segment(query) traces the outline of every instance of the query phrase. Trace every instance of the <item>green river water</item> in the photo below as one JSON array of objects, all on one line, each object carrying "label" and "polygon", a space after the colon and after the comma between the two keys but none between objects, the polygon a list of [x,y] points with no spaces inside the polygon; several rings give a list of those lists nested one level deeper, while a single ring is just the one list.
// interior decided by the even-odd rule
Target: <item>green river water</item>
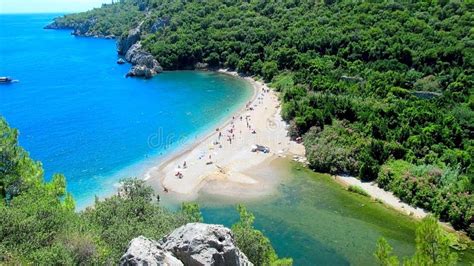
[{"label": "green river water", "polygon": [[[396,254],[401,257],[413,255],[415,248],[415,229],[418,222],[413,219],[364,196],[350,192],[334,181],[329,175],[316,173],[296,163],[283,159],[277,159],[266,167],[255,172],[254,175],[279,180],[279,185],[271,195],[255,200],[239,200],[231,198],[201,194],[198,200],[206,223],[224,224],[229,227],[238,220],[238,214],[235,208],[235,203],[244,203],[255,216],[255,226],[262,231],[269,237],[279,256],[284,257],[292,257],[295,265],[376,265],[374,254],[377,240],[381,237],[385,237],[393,247]],[[461,265],[470,265],[474,259],[472,250],[460,253]]]}]

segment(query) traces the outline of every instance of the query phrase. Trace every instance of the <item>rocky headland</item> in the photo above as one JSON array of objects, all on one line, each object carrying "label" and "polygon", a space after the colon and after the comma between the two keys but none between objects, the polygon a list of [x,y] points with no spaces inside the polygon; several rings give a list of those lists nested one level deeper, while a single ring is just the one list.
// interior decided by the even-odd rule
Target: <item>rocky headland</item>
[{"label": "rocky headland", "polygon": [[53,22],[45,26],[44,29],[67,30],[72,30],[71,34],[75,36],[90,37],[100,38],[113,39],[117,37],[112,34],[108,34],[97,32],[92,30],[93,26],[97,23],[97,18],[91,18],[81,21],[67,22],[60,19],[62,18],[56,18]]},{"label": "rocky headland", "polygon": [[126,60],[132,64],[132,67],[126,76],[129,77],[139,77],[150,78],[159,73],[163,71],[163,70],[158,61],[148,52],[143,49],[140,40],[142,23],[135,28],[130,30],[127,36],[118,38],[117,43],[117,51],[119,55],[124,55]]},{"label": "rocky headland", "polygon": [[[61,29],[72,30],[71,34],[76,36],[115,39],[117,39],[117,51],[119,55],[123,56],[125,60],[132,64],[132,67],[126,75],[126,77],[135,77],[150,78],[163,71],[162,67],[152,54],[144,50],[140,42],[142,31],[143,20],[137,27],[130,30],[127,34],[117,37],[113,35],[107,35],[93,30],[94,25],[97,23],[97,19],[91,18],[80,21],[67,21],[57,17],[52,23],[44,27],[46,29]],[[163,20],[159,20],[151,26],[151,31],[155,31],[167,23]]]}]

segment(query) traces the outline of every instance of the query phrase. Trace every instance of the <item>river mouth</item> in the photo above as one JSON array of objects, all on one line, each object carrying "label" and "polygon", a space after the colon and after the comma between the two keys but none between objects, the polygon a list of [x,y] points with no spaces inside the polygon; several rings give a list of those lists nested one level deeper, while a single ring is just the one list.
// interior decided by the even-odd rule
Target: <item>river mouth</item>
[{"label": "river mouth", "polygon": [[[21,81],[0,91],[0,111],[12,126],[20,129],[20,142],[31,154],[32,158],[43,162],[47,178],[56,172],[64,173],[68,179],[68,190],[74,194],[79,207],[92,203],[95,196],[114,192],[117,181],[123,177],[140,176],[139,172],[158,161],[161,153],[168,153],[173,146],[150,145],[149,138],[155,134],[172,134],[176,137],[184,136],[193,139],[195,135],[216,125],[231,111],[228,107],[248,100],[251,91],[240,90],[246,85],[237,79],[212,73],[185,71],[164,73],[150,80],[124,79],[129,65],[116,66],[115,43],[111,40],[76,38],[65,31],[47,31],[42,29],[55,15],[14,15],[3,18],[4,31],[0,35],[0,57],[2,62],[10,62],[1,69]],[[256,226],[270,238],[279,255],[293,257],[296,265],[374,265],[376,259],[372,256],[377,238],[384,236],[394,248],[395,253],[401,257],[413,254],[415,221],[366,198],[346,191],[326,175],[314,173],[288,160],[277,159],[261,167],[252,170],[252,174],[268,185],[258,193],[244,197],[228,196],[221,184],[212,182],[202,190],[197,199],[201,207],[206,222],[230,226],[238,219],[235,205],[243,202],[256,217]],[[182,199],[167,203],[164,197],[163,204],[176,209]],[[461,257],[466,261],[473,261],[472,250]],[[251,193],[246,186],[234,194]],[[210,101],[209,105],[195,105],[202,101]],[[229,85],[222,88],[223,82]],[[159,130],[169,128],[164,132]]]},{"label": "river mouth", "polygon": [[[418,222],[408,216],[364,196],[347,191],[329,175],[316,173],[286,158],[277,158],[252,170],[255,176],[259,176],[260,180],[272,180],[275,188],[255,198],[237,197],[233,195],[223,196],[208,192],[204,189],[196,200],[200,206],[206,223],[215,223],[230,226],[239,219],[235,206],[243,202],[255,216],[255,226],[268,236],[280,256],[293,257],[295,265],[378,265],[373,255],[378,238],[383,237],[393,246],[395,253],[401,258],[413,255],[415,248],[415,229]],[[473,257],[472,251],[460,253],[461,265],[468,265]],[[173,209],[179,208],[178,201],[166,201],[163,204]]]}]

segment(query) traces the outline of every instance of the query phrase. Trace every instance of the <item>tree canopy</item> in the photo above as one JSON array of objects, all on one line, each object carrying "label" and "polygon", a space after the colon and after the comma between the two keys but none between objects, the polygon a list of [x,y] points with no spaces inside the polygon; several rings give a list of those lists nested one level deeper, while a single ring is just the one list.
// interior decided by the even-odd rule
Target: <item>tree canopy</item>
[{"label": "tree canopy", "polygon": [[[0,226],[0,264],[15,265],[31,264],[46,265],[91,265],[114,264],[118,262],[130,240],[141,235],[158,240],[176,228],[187,223],[204,221],[196,203],[183,203],[180,210],[173,212],[159,205],[153,189],[142,180],[134,179],[124,179],[117,194],[102,200],[96,199],[95,204],[80,212],[75,212],[74,198],[67,192],[65,176],[56,173],[48,183],[44,181],[43,170],[40,163],[31,159],[26,151],[18,145],[18,131],[10,128],[4,119],[0,118],[0,212],[2,219]],[[255,245],[261,245],[260,239],[264,239],[265,248],[271,250],[275,260],[276,255],[268,239],[258,230],[252,229],[259,238],[247,240],[245,244],[251,244],[255,240]],[[267,255],[254,254],[250,259],[259,266],[258,261],[265,259]]]},{"label": "tree canopy", "polygon": [[[223,67],[262,77],[281,92],[283,117],[289,122],[291,137],[303,137],[310,165],[314,170],[339,174],[351,174],[366,180],[383,179],[391,185],[384,188],[406,192],[411,188],[397,186],[391,175],[383,176],[381,169],[393,168],[392,160],[401,160],[413,166],[413,169],[435,167],[444,173],[456,172],[456,178],[430,186],[439,201],[426,200],[422,206],[452,223],[455,228],[464,230],[473,235],[473,215],[474,101],[474,74],[473,18],[474,3],[470,1],[323,1],[297,0],[273,1],[233,0],[186,1],[166,0],[124,0],[114,5],[77,15],[67,15],[66,19],[74,20],[81,17],[95,18],[97,26],[115,20],[113,11],[103,16],[103,12],[110,9],[139,10],[143,22],[141,40],[143,47],[153,54],[165,69],[192,69],[196,63],[206,63],[211,67]],[[426,172],[422,175],[414,175],[415,183],[428,187]],[[464,222],[459,222],[458,215],[444,215],[446,209],[453,209],[462,213]],[[129,27],[138,25],[139,19],[126,22]],[[456,180],[465,180],[461,187]],[[415,194],[425,190],[415,189]]]}]

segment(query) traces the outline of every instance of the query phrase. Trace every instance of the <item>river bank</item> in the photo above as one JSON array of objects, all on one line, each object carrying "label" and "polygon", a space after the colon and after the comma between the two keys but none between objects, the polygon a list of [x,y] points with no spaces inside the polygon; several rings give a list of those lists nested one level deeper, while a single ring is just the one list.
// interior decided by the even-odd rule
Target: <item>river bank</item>
[{"label": "river bank", "polygon": [[[315,172],[288,158],[278,158],[269,163],[266,167],[260,167],[255,174],[267,178],[278,179],[280,183],[275,194],[268,197],[248,201],[243,204],[255,215],[255,224],[256,228],[263,231],[271,240],[279,255],[292,257],[295,265],[379,265],[374,256],[377,241],[380,237],[384,237],[394,249],[394,253],[401,258],[408,256],[412,256],[415,250],[415,230],[419,223],[413,218],[370,198],[349,191],[334,180],[334,176]],[[235,203],[220,196],[201,194],[197,202],[201,208],[205,222],[221,224],[229,226],[238,220],[238,214],[235,209]],[[459,265],[469,265],[473,258],[473,251],[469,249],[458,253],[460,260]]]},{"label": "river bank", "polygon": [[[277,187],[281,182],[276,178],[264,178],[255,173],[271,164],[274,160],[280,157],[296,157],[304,159],[305,151],[303,145],[290,140],[287,133],[287,125],[280,115],[281,108],[277,93],[262,82],[249,77],[239,77],[238,73],[223,70],[217,72],[245,79],[253,87],[253,95],[246,105],[234,113],[223,124],[181,150],[172,153],[157,165],[146,172],[145,178],[154,189],[160,192],[165,191],[166,197],[179,201],[196,199],[200,193],[219,196],[241,200],[253,199],[274,193]],[[345,176],[334,176],[335,181],[345,187],[352,186],[358,186],[368,193],[371,198],[379,201],[388,207],[417,220],[424,218],[430,213],[418,207],[411,206],[403,202],[391,192],[379,188],[376,183],[363,182],[355,177]],[[269,153],[250,151],[255,144],[263,145],[269,148]],[[442,223],[449,231],[455,231],[448,223]]]},{"label": "river bank", "polygon": [[[387,191],[379,187],[376,182],[364,182],[359,179],[355,177],[349,176],[333,176],[336,182],[343,186],[347,188],[353,186],[359,187],[368,194],[369,197],[380,202],[386,206],[395,210],[403,214],[411,217],[416,220],[420,220],[431,214],[431,213],[422,208],[412,206],[402,201],[390,191]],[[451,224],[446,222],[438,221],[447,231],[452,232],[458,234],[462,238],[469,243],[472,243],[470,239],[465,232],[459,231],[454,229]]]},{"label": "river bank", "polygon": [[364,182],[359,179],[355,177],[349,176],[334,176],[335,180],[342,185],[346,187],[353,186],[357,186],[361,188],[372,198],[378,200],[396,210],[400,212],[413,217],[417,219],[421,219],[427,216],[430,213],[421,208],[411,206],[403,202],[390,191],[386,191],[378,187],[377,183],[373,182]]},{"label": "river bank", "polygon": [[[250,100],[236,112],[232,114],[226,122],[189,146],[171,155],[145,174],[145,178],[152,187],[159,191],[166,191],[168,195],[187,200],[194,200],[200,191],[204,190],[210,194],[230,196],[241,198],[253,198],[264,195],[272,191],[278,183],[271,180],[264,180],[253,174],[256,168],[276,158],[283,156],[293,156],[304,157],[304,145],[291,141],[287,134],[287,125],[280,116],[280,105],[277,93],[268,88],[267,84],[249,77],[238,77],[238,73],[220,69],[218,72],[244,79],[251,85],[254,91]],[[252,146],[258,144],[269,148],[269,153],[258,151],[252,152]]]}]

